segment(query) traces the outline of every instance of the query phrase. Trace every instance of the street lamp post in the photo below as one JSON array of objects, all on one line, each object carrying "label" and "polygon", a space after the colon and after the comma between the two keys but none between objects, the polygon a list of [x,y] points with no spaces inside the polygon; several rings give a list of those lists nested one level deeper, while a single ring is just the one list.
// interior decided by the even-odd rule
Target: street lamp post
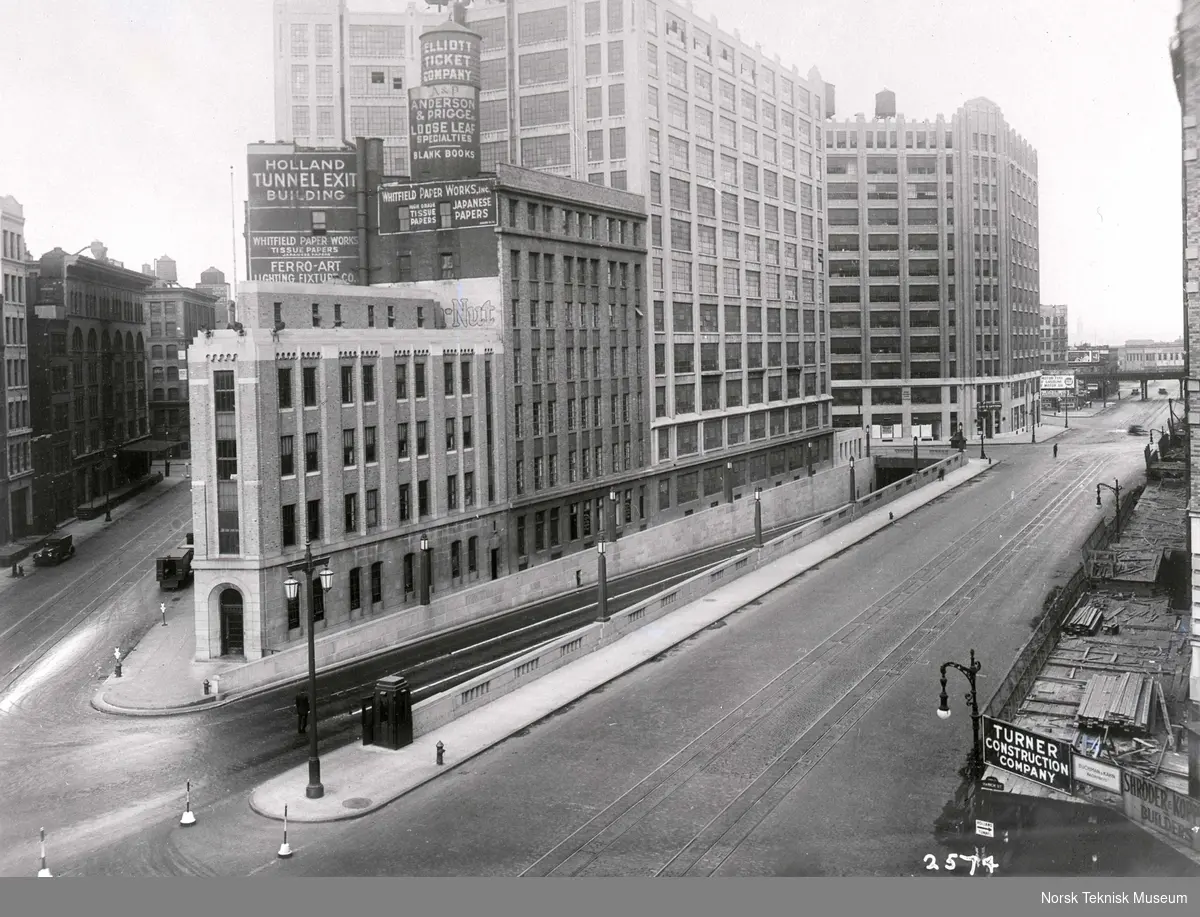
[{"label": "street lamp post", "polygon": [[607,544],[602,540],[598,540],[597,545],[598,591],[598,621],[605,622],[609,620],[608,605],[606,557],[605,549]]},{"label": "street lamp post", "polygon": [[422,534],[420,541],[421,561],[420,604],[426,606],[430,604],[431,584],[430,546],[427,535]]},{"label": "street lamp post", "polygon": [[762,519],[761,508],[761,488],[756,488],[754,493],[755,509],[755,531],[756,545],[759,549],[763,547]]},{"label": "street lamp post", "polygon": [[617,506],[618,498],[615,489],[610,489],[608,496],[608,521],[609,531],[608,533],[610,540],[615,541],[617,532]]},{"label": "street lamp post", "polygon": [[1119,483],[1119,479],[1114,479],[1114,485],[1108,485],[1104,483],[1097,483],[1096,506],[1102,506],[1101,493],[1101,488],[1106,489],[1114,493],[1116,506],[1115,530],[1118,541],[1120,537],[1120,497],[1121,489]]},{"label": "street lamp post", "polygon": [[[313,590],[313,570],[318,565],[323,566],[319,574],[321,590],[326,593],[331,589],[333,574],[328,565],[328,557],[313,558],[310,541],[306,541],[305,557],[303,562],[289,565],[288,573],[303,572],[305,577],[307,600],[306,616],[308,635],[308,691],[312,721],[309,733],[309,781],[306,790],[307,799],[323,798],[324,790],[321,780],[318,746],[315,641],[315,594]],[[285,595],[289,601],[296,601],[301,594],[300,584],[292,575],[284,583]]]},{"label": "street lamp post", "polygon": [[866,442],[866,457],[871,457],[871,428],[869,425],[864,427],[864,434]]},{"label": "street lamp post", "polygon": [[985,453],[984,436],[984,430],[981,422],[980,429],[980,456],[981,460],[985,460],[987,458]]},{"label": "street lamp post", "polygon": [[916,475],[919,471],[919,456],[918,452],[919,448],[919,436],[916,434],[913,435],[913,474]]},{"label": "street lamp post", "polygon": [[855,460],[853,456],[850,456],[849,461],[849,477],[851,502],[856,502],[857,496],[855,470]]},{"label": "street lamp post", "polygon": [[109,457],[110,463],[106,480],[106,505],[105,522],[112,522],[111,511],[111,493],[112,481],[115,471],[115,465],[118,455],[115,449],[109,453]]},{"label": "street lamp post", "polygon": [[734,499],[733,493],[734,479],[732,462],[727,462],[724,471],[724,494],[726,503],[732,503]]},{"label": "street lamp post", "polygon": [[940,667],[940,682],[941,686],[940,701],[937,714],[940,719],[947,719],[952,715],[948,705],[947,686],[947,668],[953,668],[964,674],[969,681],[970,691],[965,696],[971,708],[973,746],[971,775],[976,778],[982,774],[984,767],[984,761],[982,745],[981,718],[978,705],[977,686],[977,675],[981,668],[981,663],[976,660],[974,648],[970,652],[970,665],[966,666],[950,661],[943,663]]}]

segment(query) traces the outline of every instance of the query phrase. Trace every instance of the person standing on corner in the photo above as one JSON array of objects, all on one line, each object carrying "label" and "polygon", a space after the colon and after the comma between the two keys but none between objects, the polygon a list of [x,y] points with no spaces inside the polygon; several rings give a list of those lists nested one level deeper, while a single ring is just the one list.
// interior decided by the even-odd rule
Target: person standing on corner
[{"label": "person standing on corner", "polygon": [[1057,443],[1053,445],[1053,455],[1055,459],[1057,458],[1058,450],[1058,445]]},{"label": "person standing on corner", "polygon": [[298,720],[298,733],[303,734],[306,732],[310,707],[310,703],[307,693],[302,691],[296,695],[295,701]]}]

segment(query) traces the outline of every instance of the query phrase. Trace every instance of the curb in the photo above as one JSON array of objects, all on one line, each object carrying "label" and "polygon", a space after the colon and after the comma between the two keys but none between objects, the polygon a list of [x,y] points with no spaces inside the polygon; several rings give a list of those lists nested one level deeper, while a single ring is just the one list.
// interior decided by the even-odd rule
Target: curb
[{"label": "curb", "polygon": [[[221,697],[215,695],[172,707],[152,708],[125,707],[105,701],[103,696],[109,684],[107,678],[104,686],[93,697],[90,702],[91,708],[108,715],[146,718],[178,716],[220,708],[239,702],[251,699],[288,686],[303,684],[307,679],[307,673],[299,676],[257,686],[246,691]],[[425,634],[407,641],[324,668],[318,669],[318,674],[335,673],[343,669],[436,637],[444,637],[484,622],[490,618],[483,618],[464,623],[433,634]],[[497,618],[520,611],[522,606],[502,611],[491,617]],[[684,559],[685,555],[655,565],[659,566]],[[655,568],[629,571],[631,576]],[[578,592],[589,587],[578,587],[569,591]],[[129,651],[136,649],[141,639]]]},{"label": "curb", "polygon": [[[397,791],[387,798],[364,808],[322,816],[288,815],[289,822],[312,824],[329,823],[355,820],[377,812],[432,781],[451,772],[457,766],[467,762],[511,738],[521,731],[529,729],[557,714],[565,708],[587,697],[700,634],[718,622],[750,607],[764,596],[786,586],[832,560],[855,548],[894,524],[894,520],[889,518],[870,531],[807,568],[757,594],[748,595],[743,602],[696,630],[682,636],[646,659],[642,660],[594,685],[577,695],[563,698],[559,704],[536,719],[514,728],[511,732],[488,741],[484,745],[468,752],[448,766],[430,773],[416,782]],[[283,816],[267,812],[254,803],[254,795],[265,783],[251,791],[248,803],[251,810],[261,816],[277,822],[283,822]],[[894,518],[901,519],[918,511],[946,494],[940,495]],[[971,479],[985,474],[994,466],[989,464]],[[947,494],[957,489],[956,485],[945,490]],[[300,773],[305,766],[289,769]]]}]

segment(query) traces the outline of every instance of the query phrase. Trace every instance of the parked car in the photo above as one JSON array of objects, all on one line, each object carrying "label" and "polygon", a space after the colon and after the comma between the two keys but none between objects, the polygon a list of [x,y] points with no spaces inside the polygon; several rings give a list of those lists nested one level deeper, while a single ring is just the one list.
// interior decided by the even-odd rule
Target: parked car
[{"label": "parked car", "polygon": [[1158,394],[1163,395],[1168,395],[1169,393],[1168,389],[1164,387],[1158,388]]},{"label": "parked car", "polygon": [[72,535],[61,535],[48,538],[41,549],[34,553],[33,559],[35,566],[43,566],[56,565],[73,556],[75,552]]}]

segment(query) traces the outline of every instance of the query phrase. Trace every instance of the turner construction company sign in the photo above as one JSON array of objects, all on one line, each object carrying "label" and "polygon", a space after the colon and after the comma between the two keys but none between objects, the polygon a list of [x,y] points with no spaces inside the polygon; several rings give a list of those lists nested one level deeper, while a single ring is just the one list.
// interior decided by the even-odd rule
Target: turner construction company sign
[{"label": "turner construction company sign", "polygon": [[1038,734],[1003,721],[984,716],[983,721],[985,762],[989,764],[1068,794],[1072,792],[1071,759],[1071,743]]}]

